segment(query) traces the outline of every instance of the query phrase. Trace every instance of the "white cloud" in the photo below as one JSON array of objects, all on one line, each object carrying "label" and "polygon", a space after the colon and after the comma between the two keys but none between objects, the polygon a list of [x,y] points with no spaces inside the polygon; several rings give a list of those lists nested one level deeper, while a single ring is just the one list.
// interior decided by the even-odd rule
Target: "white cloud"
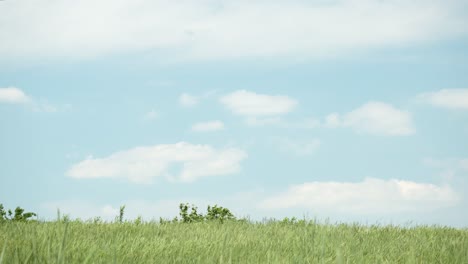
[{"label": "white cloud", "polygon": [[179,104],[185,107],[192,107],[198,104],[199,100],[200,99],[196,96],[191,95],[187,93],[184,93],[180,95],[179,100]]},{"label": "white cloud", "polygon": [[[5,88],[0,88],[0,103],[21,104],[26,106],[32,110],[36,112],[46,112],[50,113],[59,111],[57,107],[47,102],[46,100],[33,98],[20,89],[15,87],[9,87]],[[70,109],[71,105],[68,104],[63,107],[63,109]]]},{"label": "white cloud", "polygon": [[149,120],[153,120],[159,118],[159,113],[153,109],[152,110],[148,112],[144,115],[144,119]]},{"label": "white cloud", "polygon": [[442,159],[428,158],[424,158],[422,162],[427,166],[433,168],[440,170],[440,175],[443,179],[448,180],[452,180],[456,177],[464,177],[468,171],[468,158],[461,159],[459,158],[448,158]]},{"label": "white cloud", "polygon": [[441,186],[425,183],[419,183],[394,179],[390,180],[384,180],[372,178],[368,178],[363,181],[355,183],[349,182],[312,182],[290,186],[287,191],[267,198],[260,202],[260,208],[272,210],[276,209],[299,208],[329,212],[364,214],[386,214],[408,212],[420,212],[431,211],[439,208],[455,206],[460,200],[460,196],[450,186]]},{"label": "white cloud", "polygon": [[393,135],[397,136],[408,135],[412,135],[415,131],[412,123],[412,119],[410,113],[395,108],[391,105],[380,102],[370,102],[365,104],[357,109],[347,113],[344,117],[343,125],[351,127],[360,132],[374,134]]},{"label": "white cloud", "polygon": [[396,108],[389,104],[381,102],[369,102],[356,109],[341,116],[336,113],[331,114],[326,117],[324,126],[332,128],[339,127],[349,127],[353,129],[358,133],[394,136],[404,136],[414,134],[415,130],[410,113]]},{"label": "white cloud", "polygon": [[284,126],[286,122],[279,117],[247,117],[245,121],[250,126],[262,126],[273,125]]},{"label": "white cloud", "polygon": [[447,168],[456,169],[468,170],[468,158],[446,158],[442,159],[430,158],[424,158],[422,161],[424,165],[431,167],[441,169]]},{"label": "white cloud", "polygon": [[211,97],[215,95],[216,94],[216,90],[211,90],[204,93],[195,95],[186,93],[182,93],[179,97],[179,104],[184,107],[193,107],[197,105],[203,100]]},{"label": "white cloud", "polygon": [[304,58],[332,56],[373,49],[409,45],[462,35],[466,33],[467,17],[462,11],[466,1],[448,0],[382,1],[374,0],[303,1],[299,0],[285,1],[242,0],[238,1],[183,1],[143,0],[134,1],[108,0],[99,1],[87,0],[67,2],[49,0],[31,1],[2,1],[0,11],[0,58],[16,59],[53,57],[66,58],[83,58],[103,56],[112,54],[151,50],[179,59],[202,59],[285,56]]},{"label": "white cloud", "polygon": [[281,95],[273,95],[259,94],[243,90],[239,90],[226,95],[225,95],[220,98],[220,102],[227,108],[235,114],[251,117],[256,117],[275,116],[285,114],[290,112],[298,105],[297,101],[287,96]]},{"label": "white cloud", "polygon": [[421,101],[428,103],[437,107],[452,109],[457,109],[468,110],[468,89],[444,89],[434,92],[424,93],[417,96],[417,98]]},{"label": "white cloud", "polygon": [[[240,163],[248,156],[245,152],[237,148],[215,149],[208,145],[195,145],[183,142],[179,142],[181,143],[139,147],[114,153],[107,157],[103,158],[96,158],[90,157],[72,166],[67,173],[69,177],[81,179],[86,178],[123,178],[132,182],[145,184],[152,183],[154,179],[162,177],[168,180],[172,180],[184,182],[191,182],[203,177],[224,175],[237,173],[240,169]],[[179,167],[180,172],[173,172]]]},{"label": "white cloud", "polygon": [[325,119],[325,127],[336,128],[334,127],[339,127],[341,123],[340,117],[338,113],[334,113],[327,115]]},{"label": "white cloud", "polygon": [[467,159],[463,159],[459,161],[459,167],[464,170],[468,171],[468,157]]},{"label": "white cloud", "polygon": [[219,121],[210,121],[208,122],[203,122],[197,123],[192,126],[192,131],[201,132],[207,132],[223,130],[225,127],[223,122]]},{"label": "white cloud", "polygon": [[319,148],[322,142],[318,139],[311,139],[305,140],[285,138],[272,138],[271,143],[277,147],[281,150],[287,153],[291,153],[298,156],[307,156],[315,153]]},{"label": "white cloud", "polygon": [[29,103],[31,101],[30,97],[25,94],[22,90],[15,87],[8,87],[6,88],[0,88],[0,103],[4,103],[21,104]]},{"label": "white cloud", "polygon": [[306,118],[299,120],[287,120],[283,117],[278,116],[268,117],[254,117],[250,116],[245,118],[246,125],[259,127],[264,126],[273,126],[281,128],[290,129],[309,129],[321,127],[322,125],[319,119],[313,118]]},{"label": "white cloud", "polygon": [[[33,111],[40,112],[44,112],[51,113],[59,111],[58,107],[55,106],[46,102],[34,102],[32,106]],[[61,109],[70,109],[66,106],[65,106]],[[69,104],[68,106],[70,106]]]}]

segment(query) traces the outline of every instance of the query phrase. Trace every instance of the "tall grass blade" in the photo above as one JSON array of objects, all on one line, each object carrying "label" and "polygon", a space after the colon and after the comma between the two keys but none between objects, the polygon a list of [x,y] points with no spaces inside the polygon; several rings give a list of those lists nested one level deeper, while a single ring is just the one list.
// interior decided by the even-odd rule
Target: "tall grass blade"
[{"label": "tall grass blade", "polygon": [[90,263],[90,261],[93,256],[95,252],[95,248],[93,248],[87,256],[83,262],[83,264],[87,264],[89,261]]},{"label": "tall grass blade", "polygon": [[7,245],[7,241],[5,241],[5,243],[3,247],[2,252],[0,256],[0,264],[3,264],[3,261]]},{"label": "tall grass blade", "polygon": [[67,222],[65,226],[65,229],[63,237],[61,246],[59,250],[59,252],[57,258],[57,264],[59,264],[63,262],[63,252],[65,248],[65,246],[67,234],[69,223]]},{"label": "tall grass blade", "polygon": [[33,253],[33,251],[31,251],[26,258],[23,263],[28,263],[30,258],[32,257]]}]

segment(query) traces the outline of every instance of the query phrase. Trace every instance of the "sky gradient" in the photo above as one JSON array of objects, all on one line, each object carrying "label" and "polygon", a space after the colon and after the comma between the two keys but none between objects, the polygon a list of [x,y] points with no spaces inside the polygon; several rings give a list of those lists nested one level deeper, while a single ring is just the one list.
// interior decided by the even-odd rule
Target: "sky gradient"
[{"label": "sky gradient", "polygon": [[126,205],[128,219],[141,215],[145,219],[176,216],[179,202],[195,203],[204,209],[207,204],[227,206],[237,215],[254,218],[293,216],[361,223],[432,224],[466,227],[468,222],[468,25],[468,4],[462,0],[401,1],[397,0],[279,1],[191,1],[52,1],[0,1],[0,202],[8,208],[20,206],[38,213],[40,218],[53,219],[58,208],[72,217],[86,219],[97,216],[113,221],[120,205]]}]

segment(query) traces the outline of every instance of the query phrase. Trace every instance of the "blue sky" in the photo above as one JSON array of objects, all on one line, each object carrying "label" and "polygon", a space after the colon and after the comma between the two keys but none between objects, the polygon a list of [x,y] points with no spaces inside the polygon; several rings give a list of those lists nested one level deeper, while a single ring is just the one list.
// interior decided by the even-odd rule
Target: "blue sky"
[{"label": "blue sky", "polygon": [[414,223],[465,226],[468,221],[468,93],[468,5],[463,1],[342,0],[338,1],[131,1],[24,1],[0,1],[0,202],[10,209],[18,205],[39,213],[40,218],[54,219],[57,208],[73,217],[114,219],[120,205],[126,204],[129,219],[142,215],[145,219],[176,216],[179,202],[194,203],[204,208],[207,204],[219,204],[230,208],[238,215],[252,218],[293,216],[367,223]]}]

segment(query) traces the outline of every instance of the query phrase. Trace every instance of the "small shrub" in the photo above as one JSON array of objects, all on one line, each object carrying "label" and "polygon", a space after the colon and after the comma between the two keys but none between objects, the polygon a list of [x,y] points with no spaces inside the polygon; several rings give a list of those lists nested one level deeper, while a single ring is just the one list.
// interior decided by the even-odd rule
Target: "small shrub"
[{"label": "small shrub", "polygon": [[137,225],[141,225],[143,222],[142,216],[139,216],[135,219],[134,224]]},{"label": "small shrub", "polygon": [[299,221],[296,220],[298,219],[294,217],[290,218],[286,217],[279,223],[284,224],[295,224]]},{"label": "small shrub", "polygon": [[[179,214],[181,218],[182,222],[186,223],[199,222],[204,220],[206,218],[201,214],[200,214],[197,212],[198,208],[194,205],[193,205],[190,207],[186,202],[185,204],[181,203],[179,206],[180,211]],[[191,207],[191,211],[189,215],[188,211]]]},{"label": "small shrub", "polygon": [[3,204],[0,204],[0,222],[7,220],[6,213],[5,209],[4,208]]},{"label": "small shrub", "polygon": [[212,207],[208,205],[206,219],[209,220],[220,220],[218,221],[223,222],[226,220],[235,220],[236,218],[230,211],[229,209],[219,206],[216,205]]},{"label": "small shrub", "polygon": [[[223,222],[227,220],[235,220],[236,218],[229,209],[217,205],[213,206],[208,206],[207,210],[207,214],[205,215],[197,212],[198,208],[194,205],[190,206],[186,203],[181,203],[179,207],[180,210],[179,214],[183,223],[189,223],[207,221],[218,221]],[[189,209],[192,211],[189,213]],[[178,221],[175,218],[174,221]]]},{"label": "small shrub", "polygon": [[15,221],[22,222],[30,220],[31,217],[37,216],[35,213],[31,212],[27,212],[22,208],[18,206],[15,210],[14,213],[10,210],[8,210],[8,217],[4,207],[3,204],[0,204],[0,222],[7,221]]}]

